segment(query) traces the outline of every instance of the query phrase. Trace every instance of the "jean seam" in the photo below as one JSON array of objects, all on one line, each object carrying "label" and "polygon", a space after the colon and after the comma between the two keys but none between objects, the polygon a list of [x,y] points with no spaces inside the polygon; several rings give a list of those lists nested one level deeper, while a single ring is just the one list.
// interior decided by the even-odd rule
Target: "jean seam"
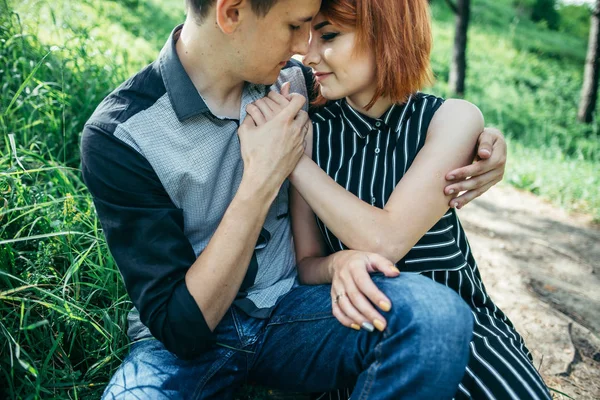
[{"label": "jean seam", "polygon": [[242,328],[242,324],[238,321],[238,317],[236,314],[234,307],[231,307],[230,310],[232,316],[233,322],[236,332],[238,336],[238,340],[240,344],[241,347],[245,346],[242,339],[245,335]]},{"label": "jean seam", "polygon": [[280,317],[274,317],[275,321],[271,320],[267,325],[267,327],[274,325],[280,325],[297,322],[304,322],[320,320],[330,318],[335,318],[330,311],[326,312],[322,312],[313,314],[307,314],[296,316],[292,319],[292,318],[285,320],[284,316]]},{"label": "jean seam", "polygon": [[[381,364],[381,352],[382,342],[376,345],[374,350],[375,354],[375,361],[368,369],[367,374],[367,378],[364,385],[360,395],[360,400],[366,400],[369,396],[375,380],[375,376]],[[386,338],[386,332],[384,332],[383,340],[387,339]]]},{"label": "jean seam", "polygon": [[193,393],[192,398],[197,398],[198,400],[202,390],[208,381],[224,366],[235,353],[235,351],[229,351],[225,353],[221,359],[221,362],[214,363],[209,370],[199,382],[197,388]]}]

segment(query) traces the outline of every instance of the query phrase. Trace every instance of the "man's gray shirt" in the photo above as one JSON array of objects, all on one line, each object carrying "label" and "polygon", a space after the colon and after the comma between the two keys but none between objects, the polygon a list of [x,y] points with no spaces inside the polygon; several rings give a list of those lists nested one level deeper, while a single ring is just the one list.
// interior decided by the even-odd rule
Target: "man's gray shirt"
[{"label": "man's gray shirt", "polygon": [[[109,248],[117,264],[135,308],[129,317],[129,335],[134,340],[152,335],[162,341],[168,349],[183,358],[193,357],[212,344],[212,335],[201,312],[185,286],[185,273],[208,244],[239,187],[244,169],[237,132],[240,121],[245,117],[246,105],[266,95],[269,90],[279,90],[284,82],[291,82],[291,91],[307,96],[312,76],[298,62],[292,61],[283,69],[276,83],[269,88],[263,85],[246,84],[243,91],[239,120],[224,118],[212,113],[188,77],[175,51],[175,44],[180,31],[179,26],[174,31],[157,60],[124,83],[102,102],[84,128],[82,143],[82,170],[85,181],[93,196]],[[297,283],[297,274],[289,219],[288,198],[289,184],[286,180],[269,210],[244,281],[234,304],[253,317],[266,318],[281,297]]]}]

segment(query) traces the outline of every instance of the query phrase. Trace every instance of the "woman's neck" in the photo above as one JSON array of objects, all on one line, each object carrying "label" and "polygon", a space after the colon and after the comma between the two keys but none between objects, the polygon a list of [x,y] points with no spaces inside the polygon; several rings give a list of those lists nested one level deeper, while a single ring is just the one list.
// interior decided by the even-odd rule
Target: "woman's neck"
[{"label": "woman's neck", "polygon": [[370,97],[358,95],[359,96],[350,96],[346,97],[348,104],[357,111],[364,115],[368,116],[372,118],[379,118],[392,106],[393,102],[389,99],[385,97],[380,97],[371,108],[367,110],[365,107],[370,101],[372,94]]}]

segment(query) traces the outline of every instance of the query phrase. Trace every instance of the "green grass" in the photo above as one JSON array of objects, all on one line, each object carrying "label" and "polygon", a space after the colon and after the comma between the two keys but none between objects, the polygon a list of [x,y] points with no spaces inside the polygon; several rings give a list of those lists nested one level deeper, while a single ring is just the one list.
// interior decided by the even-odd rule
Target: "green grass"
[{"label": "green grass", "polygon": [[[486,119],[486,125],[499,127],[512,142],[507,165],[507,181],[519,187],[530,190],[534,188],[520,183],[516,176],[533,175],[536,183],[534,192],[567,209],[588,213],[600,221],[600,121],[596,120],[590,125],[579,123],[576,116],[580,94],[587,43],[582,38],[544,29],[528,20],[519,19],[509,6],[512,0],[474,2],[474,17],[469,31],[467,89],[465,98],[480,107]],[[432,63],[438,80],[432,89],[433,93],[449,96],[447,81],[453,36],[453,17],[444,3],[438,1],[433,5],[435,39]]]},{"label": "green grass", "polygon": [[[105,242],[90,197],[80,178],[78,145],[82,126],[101,99],[122,81],[154,58],[173,27],[183,19],[182,0],[89,0],[15,1],[0,0],[0,247],[0,398],[96,398],[128,349],[125,334],[126,312],[131,306]],[[505,181],[545,197],[566,208],[600,216],[600,146],[598,121],[590,126],[576,123],[575,114],[580,90],[586,46],[583,36],[552,32],[515,15],[508,0],[483,0],[474,2],[473,21],[470,32],[467,98],[480,106],[489,124],[500,127],[510,138],[509,163]],[[446,81],[453,31],[453,18],[442,0],[433,4],[435,20],[435,47],[432,59],[438,82],[431,90],[438,95],[447,95]],[[261,389],[251,388],[242,397],[261,397]]]}]

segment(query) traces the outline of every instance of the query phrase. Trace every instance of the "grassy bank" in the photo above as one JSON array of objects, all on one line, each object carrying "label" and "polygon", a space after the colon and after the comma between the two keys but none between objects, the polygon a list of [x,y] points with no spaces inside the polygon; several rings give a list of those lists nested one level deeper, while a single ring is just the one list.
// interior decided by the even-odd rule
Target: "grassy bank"
[{"label": "grassy bank", "polygon": [[[3,135],[0,150],[0,398],[96,398],[128,347],[125,338],[125,312],[131,307],[113,262],[107,250],[91,200],[80,178],[78,145],[82,126],[101,99],[124,79],[155,57],[171,29],[182,20],[182,0],[117,1],[95,0],[12,1],[0,0],[0,129]],[[469,52],[468,99],[481,106],[488,123],[500,127],[511,139],[510,159],[506,179],[513,184],[547,197],[567,208],[600,215],[600,157],[597,122],[588,127],[575,121],[586,43],[581,37],[559,34],[516,17],[509,0],[483,0],[474,5]],[[434,2],[435,46],[433,61],[438,82],[432,91],[445,96],[453,26],[452,16],[442,0]]]}]

